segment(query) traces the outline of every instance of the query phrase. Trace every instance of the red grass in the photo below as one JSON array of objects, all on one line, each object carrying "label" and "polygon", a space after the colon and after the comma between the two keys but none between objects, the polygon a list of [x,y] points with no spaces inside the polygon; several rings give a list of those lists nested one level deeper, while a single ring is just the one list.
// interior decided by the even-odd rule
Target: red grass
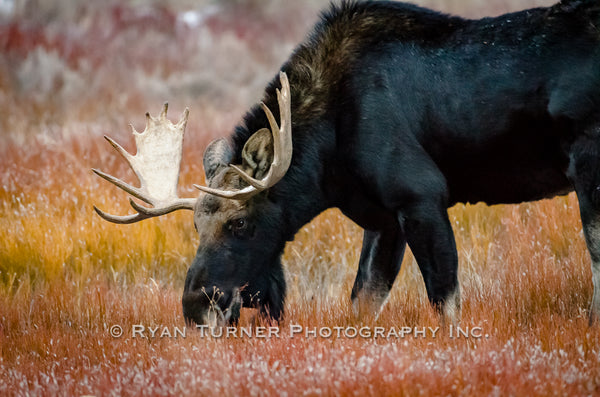
[{"label": "red grass", "polygon": [[[185,106],[191,107],[180,183],[182,195],[193,195],[192,183],[202,183],[201,153],[211,139],[228,133],[248,105],[259,98],[262,88],[314,20],[316,1],[302,9],[272,0],[267,10],[253,2],[241,10],[228,4],[205,25],[193,28],[178,26],[175,2],[161,9],[136,9],[126,3],[81,12],[69,25],[50,19],[43,25],[25,16],[0,27],[0,107],[10,110],[0,120],[0,304],[0,394],[5,395],[264,395],[540,395],[600,395],[600,333],[587,326],[587,309],[592,293],[591,272],[574,195],[514,206],[459,205],[449,210],[459,250],[463,311],[461,327],[482,331],[483,337],[451,337],[447,328],[425,338],[289,337],[293,328],[382,327],[387,331],[407,327],[438,327],[437,319],[426,301],[423,281],[409,251],[387,305],[378,320],[355,318],[348,301],[360,251],[361,230],[333,209],[308,224],[285,249],[284,262],[289,289],[285,318],[279,329],[280,338],[204,338],[188,329],[185,337],[133,338],[132,327],[138,324],[173,333],[184,326],[180,303],[184,275],[198,244],[189,213],[175,214],[129,226],[108,225],[93,213],[92,204],[120,214],[129,211],[126,196],[90,173],[92,166],[133,181],[133,175],[101,137],[106,132],[131,149],[128,121],[141,128],[144,111],[157,112],[165,99],[171,100],[170,117],[176,119]],[[444,3],[450,12],[489,14],[527,6],[519,3],[483,3],[471,0],[468,9],[461,3]],[[251,310],[241,312],[244,327],[265,326]],[[118,324],[125,334],[115,339],[109,331]],[[259,46],[253,38],[267,31]],[[237,23],[246,13],[257,16]]]}]

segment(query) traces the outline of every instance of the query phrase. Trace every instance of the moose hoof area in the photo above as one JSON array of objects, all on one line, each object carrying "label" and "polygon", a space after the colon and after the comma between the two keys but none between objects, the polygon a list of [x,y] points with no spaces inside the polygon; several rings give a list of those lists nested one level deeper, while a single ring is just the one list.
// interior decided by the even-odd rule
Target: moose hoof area
[{"label": "moose hoof area", "polygon": [[359,293],[352,301],[352,309],[354,316],[358,319],[368,321],[372,320],[376,321],[387,301],[387,294],[384,296],[373,294]]}]

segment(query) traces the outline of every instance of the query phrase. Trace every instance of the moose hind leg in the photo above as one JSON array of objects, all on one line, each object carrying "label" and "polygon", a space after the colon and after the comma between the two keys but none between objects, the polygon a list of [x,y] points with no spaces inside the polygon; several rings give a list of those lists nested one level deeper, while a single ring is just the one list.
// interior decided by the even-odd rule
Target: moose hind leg
[{"label": "moose hind leg", "polygon": [[590,326],[600,320],[600,211],[592,209],[590,203],[582,197],[578,197],[580,204],[580,208],[584,234],[591,259],[591,265],[593,288],[593,294],[590,307],[589,320]]},{"label": "moose hind leg", "polygon": [[[592,256],[592,270],[593,292],[592,301],[590,307],[590,317],[589,319],[590,325],[600,320],[600,258],[597,253]],[[590,236],[586,240],[592,241],[595,247],[600,247],[600,223],[596,223],[588,228],[591,229],[585,234]]]},{"label": "moose hind leg", "polygon": [[596,211],[591,212],[585,199],[579,198],[581,215],[585,239],[591,258],[592,266],[591,264],[593,288],[593,295],[590,307],[589,319],[590,325],[600,320],[600,213]]},{"label": "moose hind leg", "polygon": [[[386,231],[364,231],[363,245],[360,258],[357,276],[352,291],[352,302],[355,315],[373,315],[378,316],[386,302],[391,288],[399,271],[404,253],[406,241],[403,233],[398,226]],[[393,224],[396,219],[392,219]]]},{"label": "moose hind leg", "polygon": [[587,247],[590,254],[592,265],[592,279],[594,288],[589,317],[590,325],[600,320],[600,137],[590,134],[579,137],[573,144],[570,151],[570,162],[567,174],[574,186],[578,198],[583,229]]}]

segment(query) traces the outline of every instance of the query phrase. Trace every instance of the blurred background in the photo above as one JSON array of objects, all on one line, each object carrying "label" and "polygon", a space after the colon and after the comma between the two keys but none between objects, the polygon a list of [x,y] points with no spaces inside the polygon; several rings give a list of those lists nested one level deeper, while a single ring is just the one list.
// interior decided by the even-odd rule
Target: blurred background
[{"label": "blurred background", "polygon": [[[0,0],[0,150],[9,141],[22,143],[32,136],[41,136],[49,142],[75,134],[93,133],[97,130],[121,129],[119,121],[125,114],[129,120],[148,111],[158,112],[163,101],[169,101],[173,114],[188,105],[191,109],[192,123],[202,123],[210,137],[225,134],[237,123],[245,109],[260,98],[264,87],[297,44],[304,38],[316,21],[320,10],[328,6],[329,0],[306,0],[301,2],[288,0],[167,0],[84,1],[76,0]],[[415,3],[445,12],[471,17],[479,17],[553,3],[553,0],[422,0]]]}]

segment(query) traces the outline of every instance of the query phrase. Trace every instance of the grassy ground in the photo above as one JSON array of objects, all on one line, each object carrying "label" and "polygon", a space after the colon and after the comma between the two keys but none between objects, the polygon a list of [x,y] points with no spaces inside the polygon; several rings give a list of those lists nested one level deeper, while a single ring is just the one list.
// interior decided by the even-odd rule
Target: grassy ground
[{"label": "grassy ground", "polygon": [[[201,153],[212,138],[227,134],[246,108],[260,97],[261,90],[296,43],[306,34],[323,2],[313,1],[303,5],[273,0],[266,2],[201,2],[202,24],[185,23],[181,13],[193,6],[183,1],[133,7],[126,2],[89,6],[71,2],[46,2],[43,11],[31,11],[21,3],[15,18],[2,17],[0,32],[0,306],[0,395],[45,395],[179,395],[348,394],[365,395],[591,395],[600,393],[600,333],[587,327],[587,308],[593,294],[589,264],[574,195],[514,206],[459,205],[449,210],[458,245],[463,299],[463,327],[469,337],[446,329],[431,333],[439,325],[426,301],[424,285],[411,254],[407,255],[388,304],[376,322],[354,318],[348,301],[360,251],[362,231],[335,210],[327,211],[301,230],[285,250],[284,262],[289,288],[285,319],[276,337],[205,337],[184,327],[180,301],[184,277],[198,241],[188,212],[127,226],[109,225],[92,212],[93,203],[118,214],[128,212],[127,196],[90,173],[91,166],[134,180],[132,174],[101,137],[105,132],[132,149],[127,123],[142,129],[144,111],[158,112],[163,101],[168,100],[174,120],[186,105],[191,108],[184,153],[181,195],[193,195],[192,184],[202,182]],[[495,14],[542,3],[539,2],[428,1],[422,4],[469,16]],[[385,330],[426,327],[426,335],[373,336],[377,326]],[[242,311],[242,326],[254,325],[252,310]],[[352,329],[361,329],[371,337],[352,337]],[[318,334],[333,329],[333,337]],[[119,326],[124,334],[113,337]],[[344,330],[338,337],[334,326]]]}]

